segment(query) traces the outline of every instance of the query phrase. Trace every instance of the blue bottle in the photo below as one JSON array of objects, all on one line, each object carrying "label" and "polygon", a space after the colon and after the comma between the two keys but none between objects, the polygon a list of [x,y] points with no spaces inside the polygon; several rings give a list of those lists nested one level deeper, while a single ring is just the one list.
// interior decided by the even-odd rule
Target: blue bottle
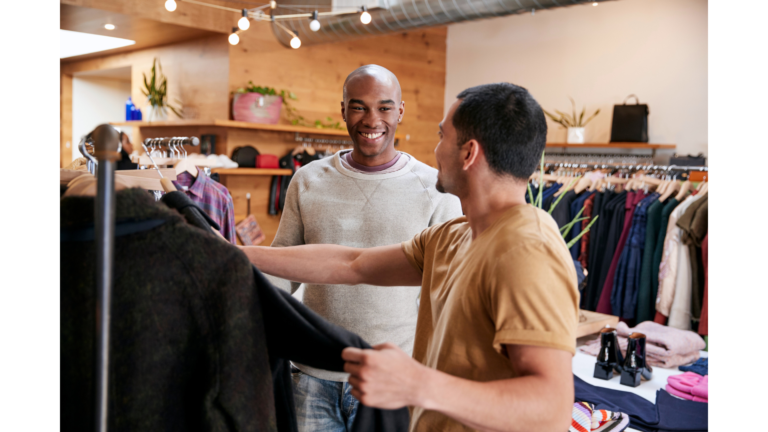
[{"label": "blue bottle", "polygon": [[135,106],[132,101],[131,97],[130,96],[126,102],[126,116],[125,121],[129,121],[133,120],[134,113],[132,112],[135,110]]},{"label": "blue bottle", "polygon": [[134,112],[134,116],[133,120],[140,121],[142,120],[142,111],[138,108],[136,107]]}]

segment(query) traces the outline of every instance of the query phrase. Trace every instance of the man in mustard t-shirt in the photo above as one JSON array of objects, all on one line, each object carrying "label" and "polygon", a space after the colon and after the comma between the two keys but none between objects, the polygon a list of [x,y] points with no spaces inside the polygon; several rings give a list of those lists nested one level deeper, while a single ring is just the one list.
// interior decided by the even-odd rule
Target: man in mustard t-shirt
[{"label": "man in mustard t-shirt", "polygon": [[435,150],[438,169],[437,190],[460,197],[465,216],[429,228],[402,244],[365,249],[328,245],[312,245],[282,248],[243,248],[252,263],[268,274],[306,283],[391,286],[422,285],[413,359],[393,344],[385,343],[368,350],[348,348],[342,352],[354,396],[365,405],[388,409],[411,406],[411,431],[564,431],[569,427],[574,393],[571,366],[578,321],[578,293],[574,265],[556,224],[547,213],[526,203],[527,179],[533,173],[544,149],[547,128],[542,110],[526,89],[505,82],[474,87],[460,93],[440,125],[440,141]]}]

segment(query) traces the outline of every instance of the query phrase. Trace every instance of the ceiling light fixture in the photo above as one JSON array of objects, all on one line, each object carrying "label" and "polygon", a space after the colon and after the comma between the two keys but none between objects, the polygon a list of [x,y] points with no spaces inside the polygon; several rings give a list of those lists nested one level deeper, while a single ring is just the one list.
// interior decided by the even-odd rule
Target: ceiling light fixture
[{"label": "ceiling light fixture", "polygon": [[105,29],[110,30],[114,30],[116,28],[115,25],[111,24],[105,24],[104,27]]},{"label": "ceiling light fixture", "polygon": [[360,17],[361,22],[366,25],[370,23],[372,19],[371,15],[367,12],[367,8],[366,6],[362,6],[361,11],[362,9],[362,13]]},{"label": "ceiling light fixture", "polygon": [[319,30],[321,26],[319,21],[318,18],[318,12],[316,9],[312,14],[311,21],[309,25],[310,29],[315,32]]},{"label": "ceiling light fixture", "polygon": [[290,46],[294,49],[298,49],[301,45],[301,41],[298,37],[297,32],[296,34],[295,32],[293,37],[290,41]]},{"label": "ceiling light fixture", "polygon": [[229,37],[228,40],[231,45],[236,45],[238,44],[240,39],[237,33],[238,33],[238,29],[237,27],[233,27],[232,32]]},{"label": "ceiling light fixture", "polygon": [[246,9],[242,9],[242,16],[239,20],[238,23],[238,27],[242,30],[246,30],[250,27],[250,23],[248,17],[248,10]]},{"label": "ceiling light fixture", "polygon": [[177,6],[175,0],[167,0],[165,3],[165,7],[167,11],[172,12],[176,10]]}]

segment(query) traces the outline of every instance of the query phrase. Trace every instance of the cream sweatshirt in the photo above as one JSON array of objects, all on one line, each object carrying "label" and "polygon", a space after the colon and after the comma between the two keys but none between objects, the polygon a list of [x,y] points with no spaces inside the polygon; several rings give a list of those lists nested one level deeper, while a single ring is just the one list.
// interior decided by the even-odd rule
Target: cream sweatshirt
[{"label": "cream sweatshirt", "polygon": [[[272,248],[308,244],[334,244],[362,248],[398,244],[413,237],[428,227],[462,215],[460,201],[453,195],[439,193],[435,188],[437,170],[411,157],[409,163],[398,171],[385,174],[356,173],[344,167],[338,151],[334,156],[312,162],[298,169],[289,186],[279,227]],[[367,285],[326,285],[306,284],[303,299],[304,304],[327,320],[359,335],[371,345],[388,342],[398,345],[407,353],[412,354],[418,309],[416,301],[421,287],[383,287]],[[347,380],[348,374],[321,370],[297,364],[295,365],[305,373],[317,378],[341,382]],[[277,286],[292,293],[298,289],[300,284],[270,277]]]}]

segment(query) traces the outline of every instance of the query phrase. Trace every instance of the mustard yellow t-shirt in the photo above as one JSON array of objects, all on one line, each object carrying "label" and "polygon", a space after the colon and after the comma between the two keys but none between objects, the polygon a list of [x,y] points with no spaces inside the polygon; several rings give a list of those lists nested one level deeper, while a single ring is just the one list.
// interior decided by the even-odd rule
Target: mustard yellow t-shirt
[{"label": "mustard yellow t-shirt", "polygon": [[[413,355],[416,360],[429,367],[462,378],[484,382],[517,377],[508,358],[501,353],[503,344],[532,345],[559,349],[575,353],[579,295],[573,261],[556,224],[549,214],[531,205],[519,205],[511,208],[474,240],[465,216],[428,228],[401,246],[408,259],[423,274],[421,296]],[[473,430],[438,412],[412,408],[410,431],[435,431],[448,432]]]}]

